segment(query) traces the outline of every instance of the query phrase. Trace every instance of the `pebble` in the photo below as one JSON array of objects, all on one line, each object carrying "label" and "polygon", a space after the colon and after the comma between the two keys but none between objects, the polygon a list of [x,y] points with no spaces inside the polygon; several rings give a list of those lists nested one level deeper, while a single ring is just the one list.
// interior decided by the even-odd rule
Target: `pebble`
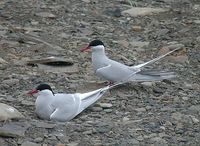
[{"label": "pebble", "polygon": [[167,141],[159,137],[154,137],[149,140],[155,145],[153,146],[168,146]]},{"label": "pebble", "polygon": [[23,100],[21,102],[22,105],[33,106],[35,105],[35,103],[31,101]]},{"label": "pebble", "polygon": [[41,144],[37,144],[32,142],[27,141],[25,142],[24,142],[20,145],[23,146],[41,146]]},{"label": "pebble", "polygon": [[113,105],[109,103],[97,103],[100,107],[105,108],[111,108]]},{"label": "pebble", "polygon": [[42,137],[38,137],[34,139],[34,142],[39,143],[43,141],[43,138]]},{"label": "pebble", "polygon": [[102,111],[104,109],[101,107],[92,107],[92,109],[91,107],[92,111],[97,112]]},{"label": "pebble", "polygon": [[0,57],[0,64],[7,64],[9,63]]},{"label": "pebble", "polygon": [[134,40],[130,42],[131,46],[136,47],[133,49],[140,50],[136,48],[141,48],[148,47],[150,42],[140,41]]},{"label": "pebble", "polygon": [[189,111],[191,111],[191,112],[196,114],[200,113],[200,105],[193,105],[189,107]]},{"label": "pebble", "polygon": [[138,108],[136,109],[135,110],[135,111],[140,112],[146,112],[146,109],[144,108]]},{"label": "pebble", "polygon": [[109,113],[113,112],[112,111],[112,109],[104,109],[104,112]]},{"label": "pebble", "polygon": [[53,14],[48,12],[39,12],[41,13],[37,13],[34,15],[46,18],[55,18],[57,17]]},{"label": "pebble", "polygon": [[66,145],[67,146],[76,146],[80,143],[74,142],[72,142]]},{"label": "pebble", "polygon": [[34,125],[39,128],[44,128],[51,129],[55,127],[57,125],[55,124],[44,122],[34,121],[30,124]]},{"label": "pebble", "polygon": [[142,27],[140,26],[135,25],[133,26],[132,27],[133,31],[138,32],[142,30]]},{"label": "pebble", "polygon": [[1,83],[6,84],[10,86],[11,86],[15,85],[19,83],[19,79],[7,79],[5,80]]},{"label": "pebble", "polygon": [[181,98],[185,101],[189,100],[189,98],[185,96]]},{"label": "pebble", "polygon": [[126,122],[130,120],[128,117],[123,117],[122,122]]},{"label": "pebble", "polygon": [[183,63],[188,62],[188,56],[184,55],[181,55],[177,56],[168,56],[168,59],[174,63]]},{"label": "pebble", "polygon": [[143,82],[140,84],[147,86],[147,87],[151,87],[156,84],[154,83],[156,82]]},{"label": "pebble", "polygon": [[131,7],[133,8],[123,11],[122,12],[123,16],[124,14],[128,14],[133,17],[141,16],[150,15],[154,13],[158,13],[168,11],[166,10],[161,8],[157,8],[143,7]]},{"label": "pebble", "polygon": [[139,141],[137,139],[133,138],[131,139],[126,140],[128,144],[132,145],[132,146],[140,144],[139,143]]},{"label": "pebble", "polygon": [[199,122],[199,120],[194,116],[190,115],[191,118],[194,124],[200,123]]}]

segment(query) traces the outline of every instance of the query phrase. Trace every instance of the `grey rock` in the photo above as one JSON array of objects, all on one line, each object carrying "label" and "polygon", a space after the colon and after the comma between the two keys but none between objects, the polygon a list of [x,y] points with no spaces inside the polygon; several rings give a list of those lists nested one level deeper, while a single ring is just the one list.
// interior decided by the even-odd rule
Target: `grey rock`
[{"label": "grey rock", "polygon": [[146,112],[146,109],[144,108],[138,108],[133,110],[136,110],[134,111],[141,112]]},{"label": "grey rock", "polygon": [[72,143],[67,144],[67,146],[76,146],[80,143],[74,142],[70,142]]},{"label": "grey rock", "polygon": [[108,103],[97,103],[100,107],[105,108],[111,108],[112,106],[112,104]]},{"label": "grey rock", "polygon": [[140,144],[139,143],[139,141],[137,139],[133,138],[132,139],[128,139],[127,142],[128,144],[132,145],[132,146]]},{"label": "grey rock", "polygon": [[108,113],[112,112],[112,109],[104,109],[104,112]]},{"label": "grey rock", "polygon": [[35,105],[35,103],[31,101],[23,100],[22,99],[21,104],[31,106]]},{"label": "grey rock", "polygon": [[189,111],[196,114],[200,114],[200,105],[193,105],[189,107]]},{"label": "grey rock", "polygon": [[20,119],[25,117],[18,111],[18,110],[13,107],[10,106],[3,103],[0,103],[0,121],[5,121],[11,119]]},{"label": "grey rock", "polygon": [[41,13],[37,13],[34,15],[46,18],[55,18],[57,17],[53,14],[48,12],[39,12]]},{"label": "grey rock", "polygon": [[123,16],[125,14],[129,14],[129,15],[134,17],[141,16],[150,15],[154,13],[158,13],[168,11],[166,9],[158,8],[143,7],[133,7],[130,9],[126,10],[122,12]]},{"label": "grey rock", "polygon": [[167,44],[171,44],[167,46],[170,50],[183,48],[185,46],[183,44],[173,43],[174,42],[170,42]]},{"label": "grey rock", "polygon": [[7,137],[21,137],[25,136],[25,132],[30,125],[24,122],[12,122],[10,123],[5,124],[7,125],[3,125],[3,127],[0,127],[0,136]]},{"label": "grey rock", "polygon": [[28,141],[24,142],[20,145],[23,146],[41,146],[41,144],[38,144]]},{"label": "grey rock", "polygon": [[9,79],[5,80],[1,83],[6,84],[10,86],[11,86],[15,85],[19,83],[19,79]]},{"label": "grey rock", "polygon": [[92,107],[92,109],[91,107],[92,111],[97,112],[102,111],[104,109],[101,107]]},{"label": "grey rock", "polygon": [[8,64],[8,62],[4,60],[4,59],[0,57],[0,64]]},{"label": "grey rock", "polygon": [[154,137],[149,140],[155,145],[153,146],[168,146],[167,141],[159,137]]},{"label": "grey rock", "polygon": [[39,143],[43,141],[43,138],[42,137],[38,137],[34,139],[34,142]]},{"label": "grey rock", "polygon": [[55,127],[57,125],[55,124],[45,122],[35,121],[34,120],[31,124],[39,128],[44,128],[51,129]]},{"label": "grey rock", "polygon": [[191,118],[194,124],[195,124],[199,123],[199,119],[198,119],[194,116],[190,115]]}]

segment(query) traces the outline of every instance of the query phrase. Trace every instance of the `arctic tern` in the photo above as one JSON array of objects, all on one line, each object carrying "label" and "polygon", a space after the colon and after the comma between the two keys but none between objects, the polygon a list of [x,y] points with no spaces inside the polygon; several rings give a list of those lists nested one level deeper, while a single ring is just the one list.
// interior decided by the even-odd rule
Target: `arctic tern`
[{"label": "arctic tern", "polygon": [[94,103],[99,99],[100,99],[105,92],[110,89],[120,84],[122,84],[122,82],[111,86],[107,86],[90,92],[84,93],[76,93],[72,94],[60,93],[55,94],[52,89],[48,84],[40,84],[37,88],[32,90],[27,93],[30,95],[32,95],[37,97],[35,104],[36,110],[36,114],[42,119],[51,120],[53,121],[64,122],[68,121],[72,119],[79,114],[85,109]]},{"label": "arctic tern", "polygon": [[147,70],[142,70],[145,66],[153,63],[159,60],[177,50],[181,48],[175,49],[167,53],[149,61],[138,65],[132,66],[128,66],[108,58],[105,53],[105,46],[103,42],[99,40],[94,40],[86,47],[81,49],[82,52],[92,49],[92,62],[94,70],[97,76],[98,76],[103,79],[107,80],[111,83],[119,82],[123,81],[127,78],[129,78],[129,81],[141,82],[150,81],[155,81],[174,78],[176,76],[174,72],[163,71]]}]

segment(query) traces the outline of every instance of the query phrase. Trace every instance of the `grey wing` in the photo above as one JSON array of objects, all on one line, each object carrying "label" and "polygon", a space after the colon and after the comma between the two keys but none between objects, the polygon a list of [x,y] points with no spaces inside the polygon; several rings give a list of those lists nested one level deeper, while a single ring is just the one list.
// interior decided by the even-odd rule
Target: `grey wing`
[{"label": "grey wing", "polygon": [[68,121],[75,117],[78,109],[79,107],[80,101],[76,101],[78,100],[74,97],[74,94],[67,94],[69,95],[63,94],[63,95],[61,94],[60,96],[56,98],[54,102],[52,102],[52,106],[55,107],[55,108],[54,112],[50,115],[50,118],[51,120],[63,122]]},{"label": "grey wing", "polygon": [[119,82],[123,81],[128,77],[135,72],[134,70],[130,69],[130,67],[120,63],[113,61],[111,62],[109,62],[109,64],[107,66],[100,68],[96,70],[96,74],[100,77],[107,80],[114,82]]}]

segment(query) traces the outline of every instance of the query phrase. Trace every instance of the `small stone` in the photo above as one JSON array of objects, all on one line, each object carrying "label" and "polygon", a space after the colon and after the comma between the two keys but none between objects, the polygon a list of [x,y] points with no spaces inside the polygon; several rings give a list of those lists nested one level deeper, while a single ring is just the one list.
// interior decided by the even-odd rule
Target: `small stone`
[{"label": "small stone", "polygon": [[31,24],[34,25],[38,25],[40,23],[37,21],[31,21]]},{"label": "small stone", "polygon": [[91,107],[92,111],[97,112],[102,111],[104,109],[101,107],[92,107],[92,109]]},{"label": "small stone", "polygon": [[9,63],[0,57],[0,64],[7,64]]},{"label": "small stone", "polygon": [[43,141],[43,138],[42,137],[38,137],[34,139],[34,142],[39,143]]},{"label": "small stone", "polygon": [[184,97],[181,98],[185,101],[189,100],[189,98],[184,96]]},{"label": "small stone", "polygon": [[194,20],[193,22],[197,24],[200,24],[200,20]]},{"label": "small stone", "polygon": [[143,141],[144,140],[143,136],[138,136],[137,139],[139,141]]},{"label": "small stone", "polygon": [[23,100],[22,99],[21,104],[30,106],[35,105],[35,103],[31,101]]},{"label": "small stone", "polygon": [[136,109],[135,110],[135,111],[140,112],[146,112],[146,109],[144,108],[138,108]]},{"label": "small stone", "polygon": [[100,107],[105,108],[111,108],[112,106],[112,104],[108,103],[97,103]]},{"label": "small stone", "polygon": [[57,17],[53,14],[48,12],[39,12],[41,13],[37,13],[34,15],[46,18],[55,18]]},{"label": "small stone", "polygon": [[104,112],[108,113],[112,112],[112,109],[104,109]]},{"label": "small stone", "polygon": [[23,142],[21,146],[41,146],[41,144],[37,144],[32,142],[26,141],[27,142]]},{"label": "small stone", "polygon": [[30,124],[34,125],[39,128],[44,128],[51,129],[55,127],[57,125],[55,124],[44,122],[35,121]]},{"label": "small stone", "polygon": [[88,0],[81,0],[86,3],[90,3],[92,1]]},{"label": "small stone", "polygon": [[138,41],[134,40],[129,43],[134,47],[136,48],[133,48],[137,50],[137,48],[141,48],[148,47],[149,46],[149,42],[142,41]]},{"label": "small stone", "polygon": [[176,43],[172,43],[171,41],[171,44],[169,43],[167,43],[171,45],[166,46],[168,47],[166,48],[169,48],[171,50],[184,48],[184,45],[182,44]]},{"label": "small stone", "polygon": [[85,134],[89,135],[93,133],[93,131],[91,130],[87,130],[89,131],[84,131],[83,134]]},{"label": "small stone", "polygon": [[5,80],[1,83],[6,84],[10,86],[11,86],[15,85],[19,83],[19,79],[9,79]]},{"label": "small stone", "polygon": [[55,146],[65,146],[65,144],[62,144],[60,143]]},{"label": "small stone", "polygon": [[156,83],[154,82],[142,82],[141,84],[146,86],[151,87]]},{"label": "small stone", "polygon": [[122,121],[125,122],[129,121],[129,118],[127,117],[123,117]]},{"label": "small stone", "polygon": [[161,8],[157,8],[143,7],[133,7],[130,9],[126,10],[121,13],[124,14],[128,14],[133,17],[141,16],[150,15],[154,13],[158,13],[168,11],[166,10]]},{"label": "small stone", "polygon": [[181,121],[183,116],[181,113],[177,112],[172,114],[172,119],[179,121]]},{"label": "small stone", "polygon": [[153,146],[168,146],[167,141],[159,137],[154,137],[149,140],[155,145]]},{"label": "small stone", "polygon": [[173,62],[176,63],[183,63],[188,62],[188,56],[184,55],[180,55],[178,56],[168,56],[168,59]]},{"label": "small stone", "polygon": [[76,146],[80,143],[74,142],[67,144],[67,146]]},{"label": "small stone", "polygon": [[128,139],[127,142],[128,144],[133,145],[138,145],[139,143],[139,141],[137,139],[133,138],[132,139]]},{"label": "small stone", "polygon": [[191,118],[194,124],[200,123],[199,122],[199,120],[194,116],[190,115]]},{"label": "small stone", "polygon": [[132,27],[133,31],[137,32],[141,31],[142,27],[140,26],[135,25],[135,26]]},{"label": "small stone", "polygon": [[165,130],[166,128],[164,126],[160,126],[160,129]]},{"label": "small stone", "polygon": [[191,111],[191,112],[196,114],[200,113],[200,105],[193,105],[189,107],[189,111]]}]

